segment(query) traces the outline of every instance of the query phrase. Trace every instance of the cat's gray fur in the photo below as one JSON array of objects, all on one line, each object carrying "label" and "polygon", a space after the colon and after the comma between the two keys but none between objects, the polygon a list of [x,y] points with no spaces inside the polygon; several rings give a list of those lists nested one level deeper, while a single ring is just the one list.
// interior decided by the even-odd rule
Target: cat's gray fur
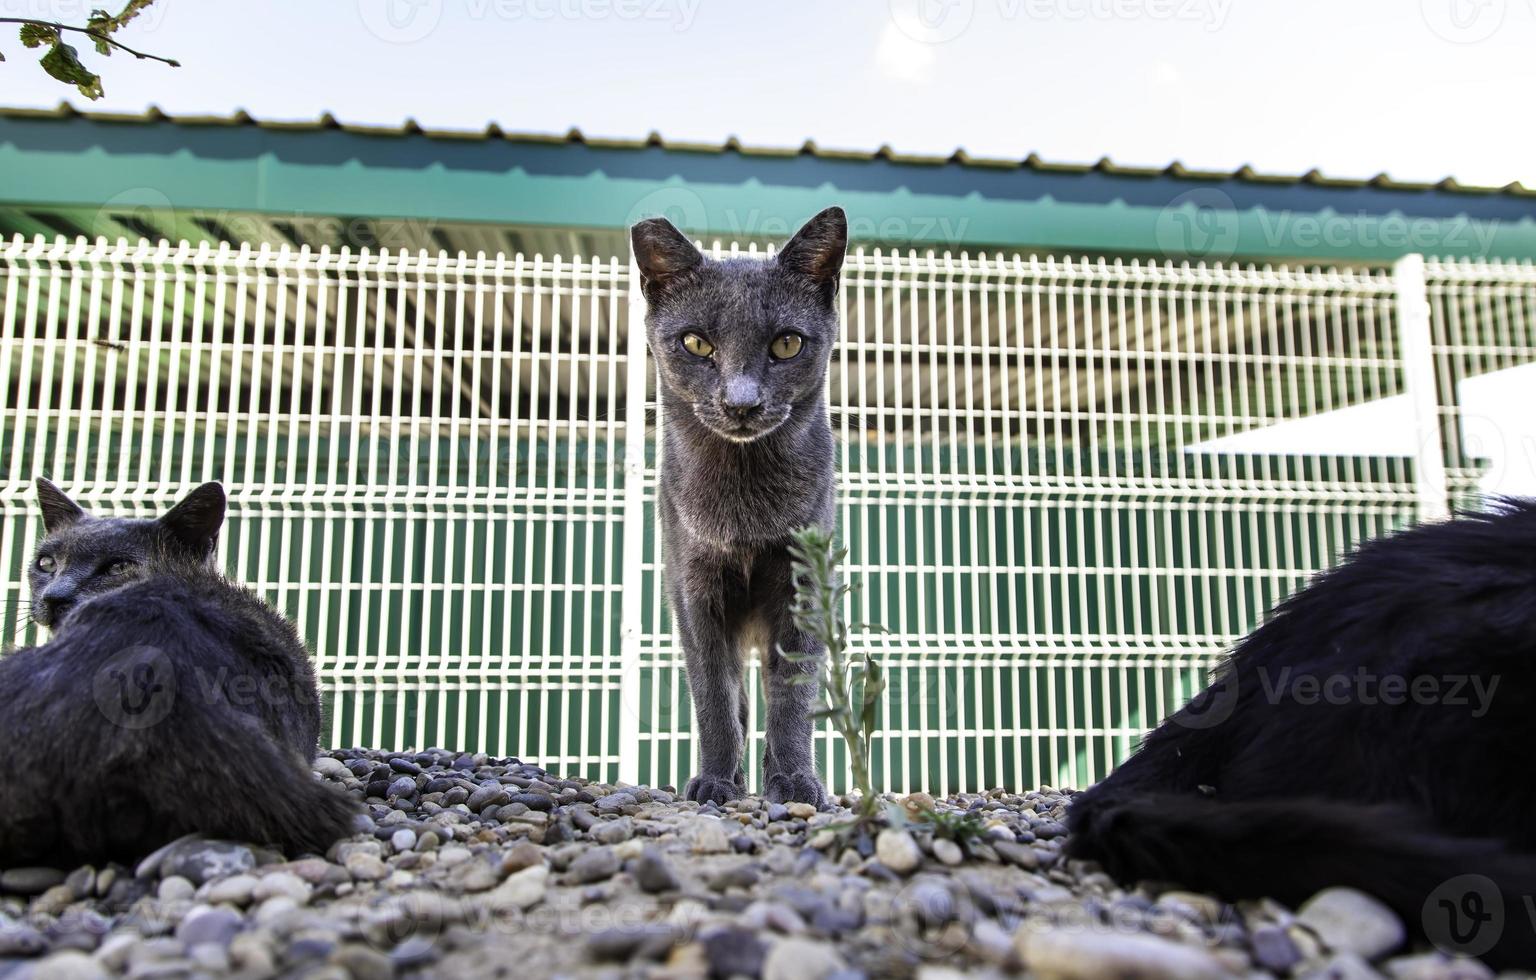
[{"label": "cat's gray fur", "polygon": [[0,867],[41,864],[70,868],[83,862],[134,861],[170,840],[192,832],[279,846],[289,853],[320,852],[351,830],[356,805],[315,779],[311,766],[321,724],[320,703],[308,654],[294,627],[258,596],[224,579],[215,565],[215,545],[225,512],[225,494],[216,482],[199,487],[159,520],[92,517],[45,479],[37,481],[46,532],[30,565],[33,617],[53,633],[48,643],[0,657],[0,743],[17,763],[0,782]]},{"label": "cat's gray fur", "polygon": [[[664,456],[658,486],[669,600],[685,652],[699,740],[701,770],[684,788],[687,799],[721,802],[742,796],[746,788],[742,766],[748,715],[745,670],[753,649],[761,655],[767,712],[763,794],[771,801],[827,802],[813,759],[811,712],[817,688],[794,680],[816,670],[820,660],[790,661],[779,650],[822,655],[820,645],[794,627],[790,611],[793,592],[788,546],[792,530],[811,524],[831,530],[835,523],[835,452],[824,392],[826,371],[839,328],[834,302],[847,240],[846,218],[839,207],[815,215],[772,259],[707,259],[664,217],[640,222],[631,231],[647,303],[646,332],[661,378]],[[782,361],[770,355],[770,344],[786,332],[803,338],[798,355]],[[687,333],[699,333],[715,346],[708,358],[688,352],[681,343]]]}]

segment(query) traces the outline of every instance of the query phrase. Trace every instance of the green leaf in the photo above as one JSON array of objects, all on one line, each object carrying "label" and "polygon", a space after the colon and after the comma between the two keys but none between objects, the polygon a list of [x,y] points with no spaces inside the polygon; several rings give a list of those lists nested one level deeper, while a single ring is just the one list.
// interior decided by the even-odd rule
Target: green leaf
[{"label": "green leaf", "polygon": [[866,669],[866,674],[861,715],[861,724],[867,736],[876,730],[879,702],[885,687],[885,680],[878,665],[872,662]]},{"label": "green leaf", "polygon": [[78,58],[76,50],[70,45],[57,41],[40,60],[40,64],[48,74],[60,81],[70,84],[74,84],[85,97],[94,100],[101,98],[104,93],[99,76],[85,68]]},{"label": "green leaf", "polygon": [[99,9],[92,11],[91,20],[105,24],[107,33],[115,32],[126,25],[152,4],[156,0],[129,0],[120,13],[115,16],[109,15],[107,11]]},{"label": "green leaf", "polygon": [[58,31],[45,25],[32,23],[26,23],[20,26],[19,37],[24,46],[28,48],[36,48],[41,46],[54,44],[59,41]]},{"label": "green leaf", "polygon": [[107,12],[98,9],[93,11],[87,22],[87,29],[93,33],[93,39],[96,50],[104,56],[111,56],[112,46],[106,37],[114,32],[118,26]]},{"label": "green leaf", "polygon": [[884,634],[892,634],[891,630],[881,624],[875,623],[864,623],[849,624],[853,630],[872,632]]}]

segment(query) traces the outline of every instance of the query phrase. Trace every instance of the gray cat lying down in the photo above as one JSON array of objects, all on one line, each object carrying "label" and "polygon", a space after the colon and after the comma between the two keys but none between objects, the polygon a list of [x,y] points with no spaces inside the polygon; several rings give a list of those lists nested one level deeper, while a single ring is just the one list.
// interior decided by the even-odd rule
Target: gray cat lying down
[{"label": "gray cat lying down", "polygon": [[351,829],[355,805],[317,781],[310,768],[322,718],[309,656],[293,627],[254,593],[226,581],[212,563],[225,508],[224,492],[216,482],[200,486],[158,521],[92,517],[46,480],[37,480],[46,533],[29,568],[35,620],[53,631],[49,643],[0,657],[0,743],[16,764],[0,782],[0,866],[48,864],[63,867],[109,860],[129,862],[188,832],[278,846],[288,853],[321,852]]}]

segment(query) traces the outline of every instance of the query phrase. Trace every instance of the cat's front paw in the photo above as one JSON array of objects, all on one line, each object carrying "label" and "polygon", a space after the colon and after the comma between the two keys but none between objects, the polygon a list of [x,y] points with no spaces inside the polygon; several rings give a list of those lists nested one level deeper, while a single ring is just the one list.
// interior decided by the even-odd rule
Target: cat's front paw
[{"label": "cat's front paw", "polygon": [[824,787],[819,778],[813,773],[780,773],[769,776],[765,782],[764,797],[770,802],[776,803],[799,802],[812,804],[819,809],[827,805],[828,797]]},{"label": "cat's front paw", "polygon": [[684,791],[684,799],[703,803],[707,802],[724,803],[744,796],[743,787],[735,780],[706,775],[700,775],[692,778],[686,785]]}]

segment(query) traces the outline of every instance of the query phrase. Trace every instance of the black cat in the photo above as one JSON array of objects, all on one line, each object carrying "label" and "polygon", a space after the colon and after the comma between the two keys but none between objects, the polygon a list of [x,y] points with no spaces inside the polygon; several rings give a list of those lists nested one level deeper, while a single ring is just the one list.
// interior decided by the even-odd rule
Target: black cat
[{"label": "black cat", "polygon": [[1268,896],[1295,906],[1326,886],[1350,886],[1377,896],[1439,947],[1510,965],[1536,966],[1536,938],[1526,896],[1536,896],[1536,783],[1526,778],[1536,734],[1536,503],[1509,501],[1498,511],[1420,527],[1371,542],[1278,607],[1268,621],[1235,647],[1209,688],[1151,733],[1135,756],[1071,803],[1069,854],[1098,861],[1117,880],[1166,880],[1235,899]]},{"label": "black cat", "polygon": [[290,853],[321,852],[352,829],[355,806],[316,780],[311,768],[322,716],[309,657],[293,626],[256,595],[225,580],[212,564],[226,500],[218,483],[203,484],[157,521],[91,517],[47,480],[37,480],[46,533],[30,566],[33,617],[53,632],[49,643],[0,658],[0,743],[10,763],[0,784],[0,866],[48,864],[63,867],[108,860],[130,862],[189,832],[277,846]]},{"label": "black cat", "polygon": [[843,210],[831,207],[812,218],[772,259],[707,259],[664,218],[641,221],[631,232],[647,301],[646,332],[659,370],[665,417],[659,503],[670,605],[681,638],[698,725],[701,771],[684,787],[687,799],[721,802],[741,796],[746,788],[742,765],[748,715],[745,670],[753,651],[761,659],[767,703],[763,794],[772,801],[826,802],[812,754],[811,711],[816,685],[799,683],[817,662],[781,657],[778,650],[821,655],[820,645],[793,624],[790,534],[802,525],[835,526],[835,449],[824,395],[827,369],[839,327],[834,302],[848,236]]}]

